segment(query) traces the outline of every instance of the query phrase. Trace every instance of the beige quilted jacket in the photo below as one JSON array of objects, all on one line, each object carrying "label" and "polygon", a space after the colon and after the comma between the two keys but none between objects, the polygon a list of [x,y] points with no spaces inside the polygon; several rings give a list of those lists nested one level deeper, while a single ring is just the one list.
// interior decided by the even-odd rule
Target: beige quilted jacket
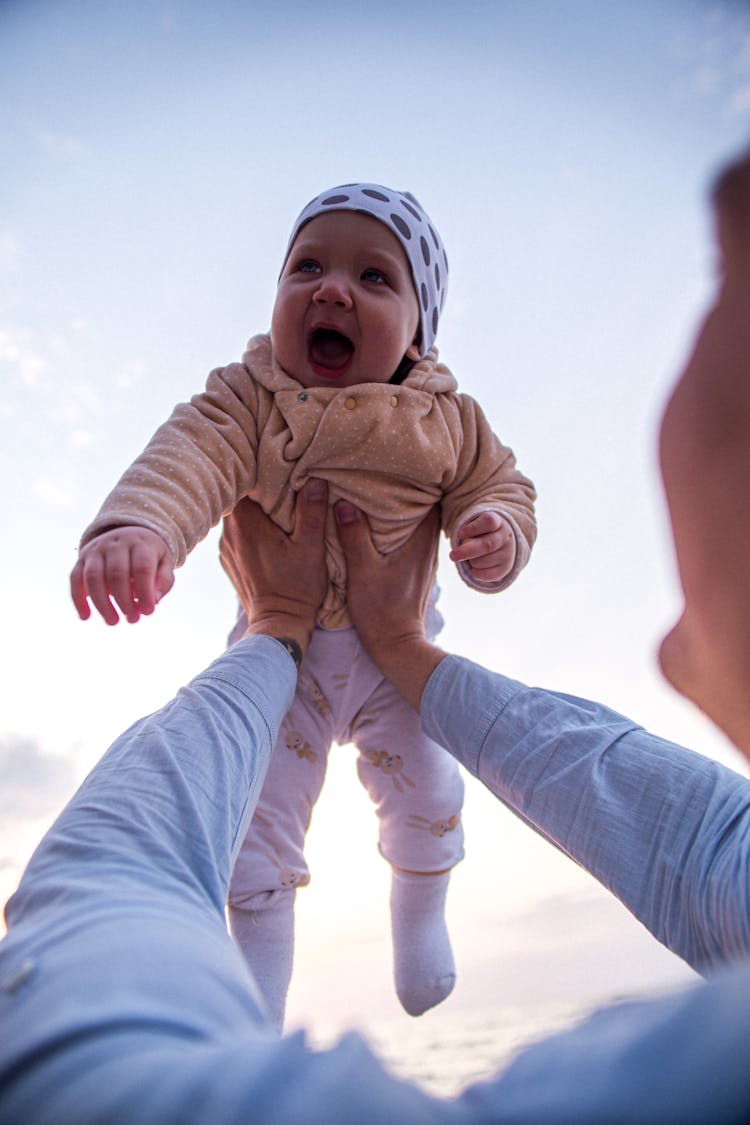
[{"label": "beige quilted jacket", "polygon": [[[388,551],[403,543],[434,503],[440,502],[443,529],[454,543],[457,528],[473,515],[488,508],[500,512],[514,528],[518,547],[513,571],[500,585],[478,585],[466,571],[462,577],[477,589],[494,590],[506,587],[526,563],[536,534],[533,484],[517,470],[514,455],[492,432],[477,402],[458,392],[455,378],[437,359],[436,350],[415,365],[402,385],[366,383],[347,388],[303,388],[274,361],[268,335],[250,340],[242,361],[211,372],[204,392],[177,407],[115,487],[82,537],[82,545],[107,529],[125,525],[146,526],[161,535],[172,549],[177,565],[242,496],[249,495],[287,532],[293,528],[295,493],[311,475],[328,480],[330,504],[343,497],[367,512],[378,549]],[[333,517],[329,512],[327,554],[330,583],[319,621],[326,628],[349,625],[345,599],[345,568]]]}]

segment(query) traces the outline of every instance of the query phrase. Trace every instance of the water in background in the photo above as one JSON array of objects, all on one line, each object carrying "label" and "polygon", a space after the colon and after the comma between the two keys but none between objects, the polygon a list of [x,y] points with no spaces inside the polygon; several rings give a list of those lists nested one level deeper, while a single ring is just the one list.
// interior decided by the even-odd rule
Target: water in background
[{"label": "water in background", "polygon": [[[521,1048],[539,1039],[578,1023],[590,1012],[590,1008],[561,1003],[556,1005],[513,1007],[483,1011],[473,1010],[448,1013],[438,1023],[422,1024],[419,1020],[387,1019],[375,1020],[360,1028],[380,1058],[400,1077],[411,1079],[433,1094],[448,1097],[455,1095],[472,1082],[489,1078],[502,1069]],[[324,1030],[317,1029],[313,1039],[315,1047],[326,1045],[339,1036],[327,1036]]]}]

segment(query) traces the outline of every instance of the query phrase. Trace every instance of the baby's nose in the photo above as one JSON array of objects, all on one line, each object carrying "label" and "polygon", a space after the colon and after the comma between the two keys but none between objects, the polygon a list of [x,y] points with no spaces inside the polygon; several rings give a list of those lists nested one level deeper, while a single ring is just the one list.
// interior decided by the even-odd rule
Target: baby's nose
[{"label": "baby's nose", "polygon": [[351,293],[347,278],[341,273],[329,273],[323,277],[313,296],[317,302],[322,304],[329,303],[338,304],[347,307],[351,305]]}]

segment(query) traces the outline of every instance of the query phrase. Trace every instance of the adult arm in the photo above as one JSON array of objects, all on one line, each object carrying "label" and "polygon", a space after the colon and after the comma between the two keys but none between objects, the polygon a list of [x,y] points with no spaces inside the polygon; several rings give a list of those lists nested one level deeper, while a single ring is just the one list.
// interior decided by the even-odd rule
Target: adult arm
[{"label": "adult arm", "polygon": [[[337,1121],[470,1125],[471,1112],[433,1098],[388,1073],[358,1035],[349,1034],[327,1052],[310,1051],[301,1032],[282,1041],[267,1025],[252,976],[226,930],[224,906],[231,866],[259,793],[271,749],[296,683],[294,664],[275,639],[252,634],[231,647],[163,709],[133,725],[106,754],[41,843],[7,909],[8,935],[0,944],[0,1023],[9,1033],[0,1036],[0,1121],[5,1125],[92,1125],[106,1121],[130,1121],[154,1125],[212,1125],[216,1122],[274,1121],[312,1125]],[[283,613],[274,627],[285,632],[291,623]]]},{"label": "adult arm", "polygon": [[[425,521],[403,549],[384,557],[373,548],[365,518],[349,505],[337,505],[340,538],[347,556],[349,609],[364,646],[383,673],[421,714],[426,733],[444,746],[518,816],[591,873],[617,896],[659,940],[700,971],[742,956],[750,951],[750,782],[713,761],[647,733],[630,720],[594,702],[529,687],[444,652],[426,641],[421,620],[436,522]],[[378,588],[377,606],[368,591]]]},{"label": "adult arm", "polygon": [[579,1026],[530,1046],[496,1079],[472,1087],[458,1100],[476,1122],[595,1125],[610,1123],[702,1125],[706,1122],[740,1125],[750,1118],[750,1072],[747,1067],[746,1046],[750,1033],[750,970],[746,965],[665,999],[627,1003],[604,1009]]},{"label": "adult arm", "polygon": [[597,703],[525,685],[452,655],[435,667],[420,700],[423,725],[428,735],[446,747],[514,813],[592,874],[630,909],[655,937],[700,972],[749,955],[750,946],[750,781],[716,762],[653,735],[625,717]]},{"label": "adult arm", "polygon": [[[387,1079],[357,1039],[349,1037],[331,1052],[311,1057],[298,1043],[288,1042],[289,1062],[296,1076],[294,1084],[284,1083],[285,1098],[279,1119],[325,1120],[334,1105],[347,1119],[364,1106],[366,1120],[388,1121],[390,1113],[403,1120],[543,1122],[666,1121],[745,1120],[750,1098],[750,1077],[738,1046],[750,1035],[750,971],[745,967],[700,989],[656,1003],[621,1006],[602,1013],[573,1031],[533,1046],[496,1079],[473,1087],[453,1103],[437,1103]],[[422,709],[425,722],[434,721],[434,733],[463,754],[463,760],[520,814],[523,810],[505,777],[501,752],[493,773],[488,747],[502,730],[502,712],[512,713],[532,744],[541,735],[541,725],[527,720],[536,708],[528,700],[538,694],[554,722],[568,707],[579,716],[579,729],[595,737],[599,727],[611,727],[609,742],[642,731],[627,720],[595,705],[531,690],[444,653],[424,639],[423,616],[439,528],[435,510],[403,548],[384,557],[373,549],[365,519],[348,504],[338,504],[337,515],[353,583],[350,588],[358,622],[364,621],[367,642],[403,693]],[[536,795],[533,771],[526,777],[534,798],[538,796],[544,824],[546,803],[555,808],[554,791],[577,794],[576,762],[592,773],[595,790],[603,771],[602,791],[626,814],[630,803],[629,793],[619,793],[606,754],[593,755],[577,739],[572,726],[569,753],[573,775],[566,780],[564,762],[558,762],[559,779],[550,774],[548,795]],[[243,601],[253,602],[242,582],[263,581],[266,538],[255,526],[264,516],[248,502],[235,514],[234,572]],[[688,777],[696,756],[674,747]],[[297,503],[314,502],[320,482],[304,489]],[[486,702],[476,710],[470,693],[477,688]],[[541,769],[550,749],[548,737],[537,759]],[[525,754],[521,744],[513,757],[523,769]],[[574,839],[577,806],[569,802]],[[279,557],[280,543],[271,546],[270,561]],[[563,833],[546,836],[563,847]],[[378,588],[377,607],[371,592]]]}]

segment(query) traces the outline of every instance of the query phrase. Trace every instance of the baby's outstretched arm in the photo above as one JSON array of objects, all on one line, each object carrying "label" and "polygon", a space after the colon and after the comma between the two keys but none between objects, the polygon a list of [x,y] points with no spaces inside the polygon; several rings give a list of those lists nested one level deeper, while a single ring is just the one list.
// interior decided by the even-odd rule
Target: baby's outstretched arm
[{"label": "baby's outstretched arm", "polygon": [[456,563],[468,563],[475,581],[483,583],[494,583],[502,581],[512,570],[516,555],[516,537],[510,525],[499,513],[488,510],[479,514],[461,526],[457,533],[458,546],[450,552],[450,559]]},{"label": "baby's outstretched arm", "polygon": [[99,534],[81,549],[78,560],[71,573],[70,582],[71,596],[80,618],[85,621],[90,615],[89,599],[108,625],[115,625],[120,620],[116,605],[129,622],[136,623],[142,615],[151,614],[159,600],[170,590],[174,582],[174,561],[171,551],[161,536],[147,528],[138,526],[123,526]]}]

